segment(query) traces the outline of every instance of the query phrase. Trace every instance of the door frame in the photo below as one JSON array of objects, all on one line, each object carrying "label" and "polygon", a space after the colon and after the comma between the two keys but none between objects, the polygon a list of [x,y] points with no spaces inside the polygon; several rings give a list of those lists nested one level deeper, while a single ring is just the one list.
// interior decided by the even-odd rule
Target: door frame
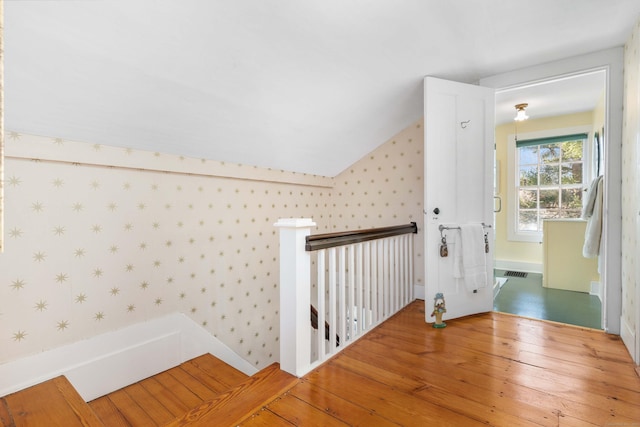
[{"label": "door frame", "polygon": [[606,333],[621,335],[622,296],[621,271],[621,155],[623,112],[623,92],[624,88],[623,75],[624,51],[621,47],[601,51],[526,68],[481,79],[480,85],[494,88],[498,91],[550,81],[573,75],[602,70],[606,73],[605,138],[608,144],[604,147],[605,165],[605,181],[602,249],[603,257],[601,276],[603,291],[603,328]]}]

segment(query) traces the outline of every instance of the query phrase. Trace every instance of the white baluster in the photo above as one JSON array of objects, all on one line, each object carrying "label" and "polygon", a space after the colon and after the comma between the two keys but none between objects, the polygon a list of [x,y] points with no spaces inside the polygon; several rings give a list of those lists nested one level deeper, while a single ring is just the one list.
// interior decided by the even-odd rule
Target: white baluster
[{"label": "white baluster", "polygon": [[317,336],[317,344],[318,354],[317,361],[323,361],[325,358],[325,335],[324,331],[325,317],[325,302],[326,294],[325,262],[326,250],[318,250],[317,254],[317,308],[318,314],[317,318],[318,322]]},{"label": "white baluster", "polygon": [[364,301],[363,306],[364,312],[362,324],[362,330],[369,330],[372,324],[371,311],[371,247],[370,242],[364,242],[364,278],[363,276],[364,283]]},{"label": "white baluster", "polygon": [[338,264],[339,284],[338,296],[339,304],[339,316],[340,322],[339,326],[340,346],[342,347],[346,344],[347,330],[347,321],[346,288],[346,246],[342,246],[338,248],[339,254]]},{"label": "white baluster", "polygon": [[378,264],[378,249],[379,247],[377,239],[371,243],[372,248],[371,253],[372,276],[371,281],[371,304],[372,316],[373,322],[377,323],[379,320],[379,297],[378,295],[379,291],[378,286],[379,280],[378,282],[379,270],[380,266]]},{"label": "white baluster", "polygon": [[409,270],[409,303],[415,299],[414,292],[414,266],[413,262],[414,254],[413,248],[414,238],[414,234],[410,234],[407,238],[409,248],[407,265]]},{"label": "white baluster", "polygon": [[355,271],[356,279],[356,290],[355,288],[356,295],[354,320],[356,321],[354,328],[354,333],[356,336],[361,334],[363,330],[363,323],[364,321],[362,317],[363,312],[362,308],[363,304],[363,243],[356,244],[356,273]]},{"label": "white baluster", "polygon": [[336,248],[333,247],[328,249],[329,253],[329,331],[329,347],[328,354],[334,354],[336,351],[336,326],[337,322],[336,303]]},{"label": "white baluster", "polygon": [[348,327],[349,333],[349,343],[354,339],[355,331],[354,325],[355,287],[355,250],[354,245],[348,245],[348,294],[347,308],[349,315]]},{"label": "white baluster", "polygon": [[393,260],[394,282],[393,280],[394,288],[394,299],[393,314],[400,308],[400,275],[399,252],[399,243],[397,238],[393,238],[393,254],[394,252]]}]

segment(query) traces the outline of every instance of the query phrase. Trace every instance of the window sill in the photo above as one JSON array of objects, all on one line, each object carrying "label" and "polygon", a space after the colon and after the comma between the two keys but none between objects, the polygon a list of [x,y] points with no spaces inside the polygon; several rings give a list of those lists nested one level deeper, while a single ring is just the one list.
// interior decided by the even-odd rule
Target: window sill
[{"label": "window sill", "polygon": [[530,233],[509,233],[508,238],[509,241],[519,242],[534,243],[542,243],[543,238],[541,232],[532,232]]}]

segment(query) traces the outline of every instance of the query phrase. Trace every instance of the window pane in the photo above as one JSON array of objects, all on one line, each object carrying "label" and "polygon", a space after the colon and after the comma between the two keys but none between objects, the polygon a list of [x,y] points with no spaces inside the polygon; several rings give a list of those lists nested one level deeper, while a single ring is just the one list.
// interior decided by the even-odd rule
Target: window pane
[{"label": "window pane", "polygon": [[569,218],[580,218],[584,194],[582,188],[584,176],[583,155],[585,140],[566,141],[553,143],[517,148],[517,189],[518,195],[517,230],[521,232],[541,232],[543,219]]},{"label": "window pane", "polygon": [[538,179],[537,165],[531,166],[520,166],[520,186],[534,186],[538,185]]},{"label": "window pane", "polygon": [[561,213],[562,218],[581,218],[581,210],[562,210]]},{"label": "window pane", "polygon": [[562,184],[582,184],[582,163],[572,163],[570,164],[563,164],[561,167],[561,172],[562,176],[561,181]]},{"label": "window pane", "polygon": [[559,172],[560,168],[559,165],[553,165],[545,164],[540,166],[540,185],[555,185],[559,184]]},{"label": "window pane", "polygon": [[519,210],[519,218],[518,231],[538,231],[538,227],[537,212],[534,210]]},{"label": "window pane", "polygon": [[561,149],[560,144],[550,144],[546,145],[540,145],[540,153],[541,163],[558,163],[560,159]]},{"label": "window pane", "polygon": [[528,147],[523,147],[519,148],[519,165],[535,164],[534,165],[538,163],[538,146],[530,146]]},{"label": "window pane", "polygon": [[537,190],[527,190],[521,189],[519,192],[519,209],[533,209],[537,208]]},{"label": "window pane", "polygon": [[578,188],[573,189],[562,189],[562,209],[566,209],[581,210],[582,206],[582,190]]},{"label": "window pane", "polygon": [[578,140],[576,141],[571,141],[565,142],[561,144],[562,154],[562,161],[582,161],[583,145],[583,140]]},{"label": "window pane", "polygon": [[541,209],[540,212],[540,219],[541,221],[545,219],[556,219],[561,217],[560,212],[558,209]]},{"label": "window pane", "polygon": [[540,209],[557,209],[559,206],[559,189],[547,189],[545,190],[540,190]]}]

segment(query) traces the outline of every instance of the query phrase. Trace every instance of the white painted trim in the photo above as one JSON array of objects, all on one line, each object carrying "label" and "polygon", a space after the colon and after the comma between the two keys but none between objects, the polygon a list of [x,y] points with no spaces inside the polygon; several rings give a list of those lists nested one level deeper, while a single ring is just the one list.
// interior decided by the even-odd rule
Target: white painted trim
[{"label": "white painted trim", "polygon": [[[131,150],[126,156],[122,156],[123,148],[109,145],[100,145],[100,150],[95,150],[91,148],[95,145],[84,142],[64,140],[65,147],[72,145],[78,148],[71,150],[58,150],[56,144],[51,144],[51,137],[40,136],[21,133],[21,139],[5,138],[5,159],[25,160],[30,161],[35,159],[39,161],[66,164],[77,164],[94,167],[105,167],[119,169],[193,176],[216,177],[254,181],[297,184],[325,188],[333,188],[333,178],[309,174],[303,174],[266,168],[250,167],[232,163],[182,156],[166,153],[153,153],[142,150]],[[4,133],[9,134],[9,130]]]},{"label": "white painted trim", "polygon": [[601,272],[601,280],[603,284],[603,297],[602,324],[605,331],[614,334],[620,334],[622,303],[621,266],[621,172],[621,159],[624,83],[623,78],[624,48],[619,47],[564,59],[481,79],[480,85],[505,90],[531,85],[592,71],[605,70],[607,74],[606,85],[606,95],[605,162],[605,188],[603,236],[601,251],[604,260]]},{"label": "white painted trim", "polygon": [[86,402],[173,367],[185,361],[206,353],[210,353],[248,375],[254,374],[258,370],[199,325],[183,314],[175,313],[166,316],[137,324],[118,330],[0,365],[0,397],[39,383],[60,375],[66,376]]},{"label": "white painted trim", "polygon": [[503,286],[505,285],[508,280],[508,278],[504,277],[496,277],[494,281],[493,292],[493,299],[495,300]]},{"label": "white painted trim", "polygon": [[500,283],[499,281],[495,280],[494,279],[493,292],[493,297],[494,301],[495,299],[499,293],[501,288]]},{"label": "white painted trim", "polygon": [[414,299],[423,300],[425,300],[425,286],[416,284],[414,286]]},{"label": "white painted trim", "polygon": [[[640,197],[637,196],[640,194],[640,120],[636,114],[640,109],[640,83],[636,81],[635,87],[632,87],[630,81],[625,96],[630,105],[625,105],[627,120],[629,114],[636,112],[634,120],[630,120],[626,123],[627,127],[627,138],[631,138],[624,143],[635,143],[635,183],[636,205],[633,213],[635,217],[635,231],[636,253],[635,272],[628,272],[630,277],[635,277],[635,312],[629,316],[634,324],[632,330],[636,332],[634,345],[627,347],[634,361],[638,367],[636,370],[640,375],[640,308],[637,307],[640,302],[640,262],[637,262],[637,253],[638,249],[637,244],[640,240]],[[630,38],[627,43],[626,47],[632,50],[640,47],[640,43],[636,35],[634,40]],[[640,64],[636,63],[632,66],[636,67],[635,72],[638,73]],[[633,74],[633,70],[628,70],[629,75]],[[635,97],[635,105],[630,104]],[[634,34],[639,35],[640,31],[636,30]],[[635,89],[635,93],[630,92]],[[625,316],[629,314],[624,313]]]},{"label": "white painted trim", "polygon": [[620,321],[621,323],[621,331],[620,336],[623,342],[629,351],[629,352],[633,359],[635,352],[636,339],[636,335],[632,326],[625,321],[625,319],[621,317]]},{"label": "white painted trim", "polygon": [[[543,234],[542,230],[538,232],[522,232],[516,230],[519,198],[517,197],[518,167],[517,161],[516,134],[509,134],[507,137],[507,200],[509,204],[507,211],[507,239],[510,241],[537,243],[543,243]],[[574,126],[572,127],[557,128],[531,132],[521,133],[518,136],[520,140],[525,140],[584,133],[588,135],[587,140],[591,138],[592,126]],[[587,148],[591,144],[584,144],[583,153],[583,169],[586,174],[592,174],[588,167],[589,163],[587,152]],[[591,183],[585,177],[585,182],[583,182],[583,188]]]},{"label": "white painted trim", "polygon": [[602,287],[600,282],[595,281],[591,281],[590,284],[590,290],[589,295],[594,295],[598,297],[601,303],[602,303]]},{"label": "white painted trim", "polygon": [[[282,218],[273,225],[279,229],[280,253],[280,368],[293,375],[300,377],[310,371],[309,365],[311,353],[310,345],[311,333],[308,326],[309,318],[309,308],[311,300],[311,262],[309,252],[305,251],[305,238],[311,234],[311,229],[316,225],[311,218]],[[318,320],[322,325],[322,314]]]},{"label": "white painted trim", "polygon": [[502,270],[510,270],[522,272],[526,272],[543,274],[543,265],[539,263],[533,263],[516,261],[502,260],[494,260],[494,268]]}]

